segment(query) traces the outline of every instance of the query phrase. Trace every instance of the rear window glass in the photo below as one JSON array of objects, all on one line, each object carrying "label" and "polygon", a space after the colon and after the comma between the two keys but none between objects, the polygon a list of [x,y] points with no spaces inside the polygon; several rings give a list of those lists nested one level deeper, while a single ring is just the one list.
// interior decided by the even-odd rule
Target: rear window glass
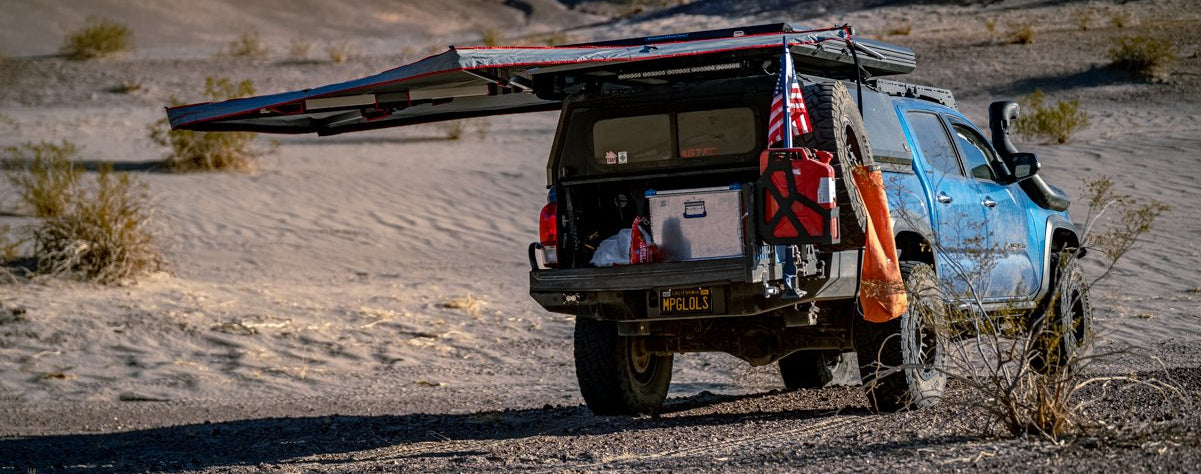
[{"label": "rear window glass", "polygon": [[679,156],[683,158],[692,158],[721,155],[739,154],[751,151],[756,144],[753,112],[747,108],[730,108],[713,110],[679,113],[677,119],[679,142]]},{"label": "rear window glass", "polygon": [[592,127],[592,154],[595,161],[602,165],[621,165],[660,162],[675,159],[691,159],[744,154],[753,151],[757,144],[755,118],[752,109],[745,107],[610,118],[596,121]]},{"label": "rear window glass", "polygon": [[597,121],[593,127],[593,146],[594,158],[600,163],[609,165],[658,161],[671,158],[672,148],[671,137],[670,116],[665,114],[615,118]]}]

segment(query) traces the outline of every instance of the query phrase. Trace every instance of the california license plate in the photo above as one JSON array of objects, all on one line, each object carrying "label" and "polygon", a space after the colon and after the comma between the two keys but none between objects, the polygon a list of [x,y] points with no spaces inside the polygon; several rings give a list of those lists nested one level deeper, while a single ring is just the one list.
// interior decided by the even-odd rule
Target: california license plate
[{"label": "california license plate", "polygon": [[660,296],[660,314],[665,316],[672,315],[705,314],[713,313],[716,305],[715,296],[711,288],[700,287],[696,288],[674,289],[662,290]]}]

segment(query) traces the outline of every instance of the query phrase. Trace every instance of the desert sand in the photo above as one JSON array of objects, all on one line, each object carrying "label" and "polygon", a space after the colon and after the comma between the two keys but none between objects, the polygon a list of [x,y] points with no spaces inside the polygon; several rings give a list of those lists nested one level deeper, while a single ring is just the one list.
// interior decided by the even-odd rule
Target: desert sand
[{"label": "desert sand", "polygon": [[[784,392],[772,366],[754,369],[722,353],[678,356],[668,408],[657,418],[592,418],[577,392],[571,356],[572,318],[544,311],[528,297],[526,245],[537,237],[537,213],[545,199],[545,164],[558,113],[543,113],[470,120],[461,139],[451,141],[439,124],[326,137],[283,136],[254,172],[173,174],[148,169],[167,152],[149,141],[148,130],[172,100],[200,101],[205,76],[253,80],[259,93],[281,92],[356,78],[411,61],[454,44],[479,44],[484,31],[495,30],[511,43],[558,31],[576,41],[791,20],[814,25],[852,23],[859,33],[916,48],[920,68],[906,80],[954,89],[962,111],[983,126],[988,102],[1044,90],[1053,99],[1080,98],[1093,123],[1067,144],[1019,143],[1042,157],[1044,178],[1078,196],[1083,176],[1111,175],[1122,192],[1172,206],[1111,276],[1092,289],[1100,348],[1127,348],[1159,359],[1185,385],[1188,398],[1201,401],[1201,207],[1197,206],[1201,147],[1201,13],[1192,1],[1080,2],[852,2],[854,9],[833,2],[699,1],[622,17],[612,8],[569,8],[551,0],[500,1],[310,2],[258,1],[10,1],[0,22],[0,146],[65,139],[80,145],[84,161],[113,163],[149,185],[169,267],[129,285],[110,287],[49,279],[0,284],[0,468],[97,468],[119,470],[457,470],[893,470],[1109,469],[1100,459],[1142,469],[1185,470],[1201,456],[1196,419],[1143,393],[1116,400],[1096,395],[1105,421],[1166,420],[1173,430],[1143,443],[1053,443],[985,437],[953,402],[937,410],[870,417],[857,386]],[[1178,58],[1167,81],[1152,84],[1106,68],[1109,39],[1128,33],[1173,37]],[[55,55],[64,36],[92,13],[120,21],[132,28],[136,50],[99,60],[75,63]],[[229,42],[254,28],[271,51],[260,59],[215,57]],[[0,225],[30,223],[6,182],[0,185]],[[1117,358],[1106,370],[1152,374],[1161,366],[1142,357]],[[1003,40],[1008,24],[1033,24],[1036,42],[1017,46]],[[356,54],[343,64],[326,61],[324,47],[348,43]],[[314,45],[307,60],[288,57],[289,43],[300,36]],[[1092,11],[1093,26],[1082,31],[1072,17]],[[1109,22],[1113,15],[1130,16],[1124,29]],[[1087,209],[1079,201],[1071,211],[1078,220]]]}]

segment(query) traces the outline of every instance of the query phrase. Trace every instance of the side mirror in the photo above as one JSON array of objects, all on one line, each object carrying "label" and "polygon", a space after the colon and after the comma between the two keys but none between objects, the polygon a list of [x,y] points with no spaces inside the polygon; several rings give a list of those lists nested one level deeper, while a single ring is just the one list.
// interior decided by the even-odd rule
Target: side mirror
[{"label": "side mirror", "polygon": [[1035,153],[1021,152],[1011,154],[1003,159],[1011,172],[1006,184],[1017,182],[1027,179],[1035,175],[1041,166]]}]

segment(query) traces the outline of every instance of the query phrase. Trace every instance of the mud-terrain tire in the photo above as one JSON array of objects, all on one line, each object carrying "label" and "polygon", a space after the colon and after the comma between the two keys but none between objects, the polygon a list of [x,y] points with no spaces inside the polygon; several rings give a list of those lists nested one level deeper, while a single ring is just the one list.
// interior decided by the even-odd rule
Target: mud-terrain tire
[{"label": "mud-terrain tire", "polygon": [[934,405],[942,398],[947,379],[946,358],[944,346],[946,310],[941,288],[933,268],[926,263],[907,261],[899,264],[908,294],[908,308],[902,316],[885,323],[873,323],[860,319],[856,320],[855,341],[864,388],[871,407],[875,412],[891,412],[909,408],[916,409]]},{"label": "mud-terrain tire", "polygon": [[862,247],[866,241],[865,232],[867,212],[853,180],[852,167],[856,165],[873,165],[874,161],[870,145],[867,139],[864,121],[846,87],[840,82],[808,84],[802,89],[813,127],[813,132],[801,135],[800,146],[831,152],[835,157],[831,164],[834,170],[836,183],[836,197],[839,208],[840,235],[841,241],[833,248],[842,249]]},{"label": "mud-terrain tire", "polygon": [[801,350],[793,353],[780,359],[777,364],[781,377],[786,388],[790,390],[805,388],[822,388],[833,384],[841,372],[846,369],[842,366],[850,362],[845,362],[842,352],[837,350]]},{"label": "mud-terrain tire", "polygon": [[667,395],[672,373],[673,355],[657,355],[645,350],[645,338],[633,336],[619,336],[616,322],[577,317],[574,332],[574,354],[577,378],[581,393],[589,409],[596,415],[629,415],[653,412],[659,408]]},{"label": "mud-terrain tire", "polygon": [[1030,360],[1031,368],[1043,374],[1056,372],[1062,369],[1070,370],[1076,361],[1087,354],[1093,335],[1092,323],[1093,315],[1087,287],[1081,266],[1076,258],[1070,254],[1060,253],[1051,257],[1050,268],[1053,273],[1050,275],[1052,292],[1047,295],[1036,311],[1032,321],[1034,351]]}]

